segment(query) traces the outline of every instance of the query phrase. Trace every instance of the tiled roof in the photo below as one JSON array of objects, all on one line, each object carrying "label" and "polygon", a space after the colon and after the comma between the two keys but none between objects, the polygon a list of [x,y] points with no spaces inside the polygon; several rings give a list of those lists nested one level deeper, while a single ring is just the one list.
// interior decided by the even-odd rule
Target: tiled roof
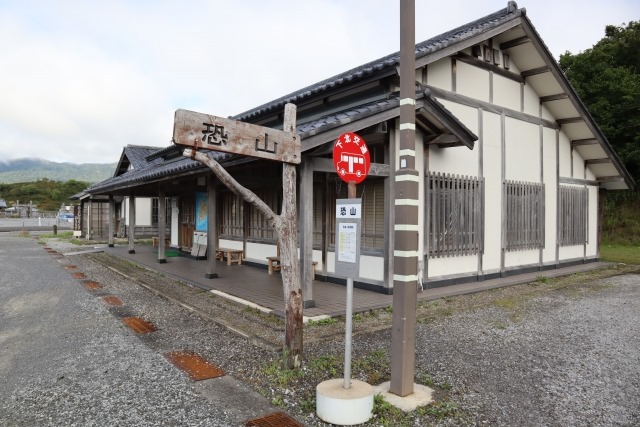
[{"label": "tiled roof", "polygon": [[326,116],[301,125],[297,127],[297,132],[300,136],[302,141],[304,151],[304,139],[311,136],[324,132],[329,129],[347,124],[354,121],[359,120],[371,115],[399,106],[399,96],[393,96],[387,99],[378,100],[339,112],[331,114]]},{"label": "tiled roof", "polygon": [[[309,86],[265,104],[232,117],[237,120],[249,121],[253,118],[283,107],[287,102],[295,103],[312,96],[346,84],[351,84],[372,75],[389,71],[395,72],[395,66],[399,64],[399,52],[396,52]],[[518,9],[516,2],[510,1],[507,7],[496,12],[420,43],[416,45],[416,59],[438,51],[450,45],[475,36],[516,18],[524,13],[524,9]]]},{"label": "tiled roof", "polygon": [[155,152],[159,150],[159,147],[140,146],[134,145],[127,145],[124,149],[124,153],[135,170],[136,169],[146,167],[147,164],[146,157]]},{"label": "tiled roof", "polygon": [[[205,170],[206,166],[187,158],[181,158],[165,162],[161,155],[174,151],[174,145],[163,148],[132,146],[126,146],[125,153],[135,169],[93,185],[86,190],[89,193],[100,193],[187,171]],[[233,117],[234,120],[248,121],[262,114],[281,108],[288,102],[295,102],[340,86],[353,83],[372,75],[395,72],[395,67],[399,62],[399,51],[312,85]],[[416,59],[445,48],[450,45],[482,33],[519,16],[524,13],[524,9],[518,9],[515,2],[509,2],[506,8],[430,39],[416,45]],[[304,139],[331,129],[398,106],[400,101],[397,96],[391,96],[387,99],[378,100],[325,116],[298,126],[297,131],[301,137],[304,150]],[[235,158],[235,156],[217,152],[210,152],[219,162]]]}]

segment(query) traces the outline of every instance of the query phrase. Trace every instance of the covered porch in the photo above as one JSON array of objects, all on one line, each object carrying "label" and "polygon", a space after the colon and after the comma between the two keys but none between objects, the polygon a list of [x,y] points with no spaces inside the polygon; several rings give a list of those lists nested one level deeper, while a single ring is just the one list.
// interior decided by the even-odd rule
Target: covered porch
[{"label": "covered porch", "polygon": [[[246,305],[256,304],[274,315],[284,317],[284,304],[281,274],[268,275],[267,269],[244,265],[228,265],[222,261],[215,261],[219,277],[214,280],[205,278],[208,261],[179,257],[168,257],[166,263],[157,263],[157,248],[152,246],[136,246],[136,253],[130,254],[126,245],[117,245],[113,247],[105,247],[104,251],[189,284]],[[501,287],[534,282],[542,273],[537,271],[529,273],[478,282],[471,282],[423,290],[418,293],[418,301],[428,301],[458,295],[468,294]],[[320,316],[339,316],[345,314],[346,292],[344,285],[316,280],[312,283],[314,287],[315,307],[304,309],[304,317],[309,318]],[[356,288],[354,289],[353,312],[357,313],[392,306],[393,296]],[[542,272],[548,278],[563,276],[605,267],[610,264],[601,262],[587,263]]]}]

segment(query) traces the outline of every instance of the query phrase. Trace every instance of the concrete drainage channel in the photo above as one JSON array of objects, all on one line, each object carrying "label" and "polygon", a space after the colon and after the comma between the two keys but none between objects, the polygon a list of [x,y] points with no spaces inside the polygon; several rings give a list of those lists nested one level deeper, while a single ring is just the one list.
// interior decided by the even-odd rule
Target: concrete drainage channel
[{"label": "concrete drainage channel", "polygon": [[[222,369],[193,351],[177,350],[164,353],[163,356],[175,367],[186,374],[191,380],[206,383],[202,390],[204,395],[208,397],[217,396],[225,396],[225,389],[234,388],[241,386],[239,382],[225,375]],[[70,264],[63,254],[49,247],[43,248],[77,279],[82,283],[85,289],[93,295],[102,299],[110,313],[120,320],[138,336],[146,336],[157,331],[157,327],[151,322],[133,314],[121,298],[104,292],[101,284],[94,280],[88,279],[84,273],[78,270],[77,266]],[[269,351],[276,351],[280,349],[278,345],[267,341],[260,337],[238,330],[221,319],[216,318],[200,310],[148,286],[140,281],[125,274],[110,266],[103,266],[158,296],[176,304],[243,337],[255,345]],[[302,427],[303,425],[285,413],[279,411],[273,412],[269,410],[268,414],[243,421],[243,427]],[[227,396],[230,402],[224,402],[216,398],[219,404],[228,406],[234,403],[235,395]],[[83,253],[79,252],[72,255],[78,255]]]}]

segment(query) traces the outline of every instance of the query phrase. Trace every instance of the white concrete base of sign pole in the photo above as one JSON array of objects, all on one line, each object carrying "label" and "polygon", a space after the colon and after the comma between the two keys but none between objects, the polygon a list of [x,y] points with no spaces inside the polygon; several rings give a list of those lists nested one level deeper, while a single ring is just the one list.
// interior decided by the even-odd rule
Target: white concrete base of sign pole
[{"label": "white concrete base of sign pole", "polygon": [[343,387],[344,383],[344,379],[332,379],[323,382],[317,385],[316,404],[316,414],[322,420],[329,423],[337,425],[352,425],[364,423],[372,417],[372,413],[374,398],[374,391],[372,386],[364,382],[357,380],[351,380],[351,385],[348,389]]},{"label": "white concrete base of sign pole", "polygon": [[414,384],[414,392],[404,397],[399,396],[390,392],[389,393],[390,386],[390,382],[386,382],[374,387],[373,388],[375,394],[379,394],[390,404],[405,412],[410,412],[415,410],[416,408],[427,405],[433,401],[432,396],[433,391],[431,388],[418,384]]}]

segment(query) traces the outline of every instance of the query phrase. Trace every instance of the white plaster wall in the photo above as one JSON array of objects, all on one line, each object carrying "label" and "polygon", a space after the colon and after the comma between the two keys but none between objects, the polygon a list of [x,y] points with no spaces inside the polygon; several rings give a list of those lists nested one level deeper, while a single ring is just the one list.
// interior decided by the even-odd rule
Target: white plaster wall
[{"label": "white plaster wall", "polygon": [[312,258],[314,262],[317,262],[316,268],[316,272],[317,271],[321,272],[323,268],[322,257],[322,251],[318,250],[313,250],[312,253]]},{"label": "white plaster wall", "polygon": [[[135,216],[136,226],[151,226],[151,198],[135,198]],[[124,219],[127,226],[129,225],[129,197],[126,197],[123,202],[125,215]]]},{"label": "white plaster wall", "polygon": [[505,268],[524,266],[534,264],[539,264],[539,250],[535,249],[533,250],[513,251],[509,251],[505,252]]},{"label": "white plaster wall", "polygon": [[530,85],[525,84],[524,89],[524,112],[531,115],[538,117],[540,112],[539,110],[540,104],[538,95],[533,89]]},{"label": "white plaster wall", "polygon": [[556,250],[556,203],[557,191],[556,168],[556,131],[548,128],[543,128],[543,158],[544,163],[543,167],[545,188],[545,246],[543,250],[543,263],[550,263],[555,262]]},{"label": "white plaster wall", "polygon": [[584,252],[583,245],[576,245],[572,246],[561,246],[559,249],[559,256],[560,262],[573,259],[579,258],[583,258]]},{"label": "white plaster wall", "polygon": [[547,120],[554,121],[555,121],[555,117],[551,114],[549,110],[543,105],[542,108],[542,118]]},{"label": "white plaster wall", "polygon": [[491,271],[500,268],[501,254],[501,206],[502,192],[501,169],[501,120],[499,115],[483,111],[483,166],[485,181],[485,226],[483,264],[483,271]]},{"label": "white plaster wall", "polygon": [[382,257],[378,257],[365,255],[360,255],[360,268],[359,272],[360,278],[365,279],[370,279],[375,280],[382,281],[384,277],[384,260]]},{"label": "white plaster wall", "polygon": [[476,255],[468,255],[466,256],[460,256],[436,258],[429,259],[428,277],[433,278],[469,273],[477,273],[478,259]]},{"label": "white plaster wall", "polygon": [[521,91],[519,83],[501,76],[494,74],[493,79],[493,104],[499,105],[518,111],[521,109]]},{"label": "white plaster wall", "polygon": [[505,168],[505,179],[512,180],[532,182],[540,182],[540,157],[539,134],[539,126],[507,117],[505,120],[505,130],[506,136],[505,151],[506,149],[505,157],[506,161]]},{"label": "white plaster wall", "polygon": [[136,226],[151,226],[152,212],[152,198],[136,198],[135,202],[136,204]]},{"label": "white plaster wall", "polygon": [[171,216],[170,220],[171,224],[171,233],[170,242],[171,246],[178,246],[179,244],[178,240],[179,220],[179,199],[176,197],[172,197],[170,202],[171,204]]},{"label": "white plaster wall", "polygon": [[326,268],[327,273],[335,273],[335,252],[329,251],[328,250],[326,259],[327,261],[327,270]]},{"label": "white plaster wall", "polygon": [[589,193],[588,228],[588,239],[586,251],[587,257],[595,257],[597,254],[597,231],[598,197],[598,187],[590,186],[588,188]]},{"label": "white plaster wall", "polygon": [[584,160],[579,153],[575,150],[573,150],[573,177],[583,179],[585,176],[585,167]]},{"label": "white plaster wall", "polygon": [[559,145],[560,176],[561,177],[571,177],[571,152],[570,141],[564,132],[560,132]]},{"label": "white plaster wall", "polygon": [[[241,241],[223,239],[219,239],[218,246],[220,248],[225,248],[239,250],[243,250],[243,242]],[[245,256],[248,254],[244,254]]]},{"label": "white plaster wall", "polygon": [[458,60],[456,63],[457,68],[456,73],[456,92],[460,94],[484,101],[489,102],[489,72]]},{"label": "white plaster wall", "polygon": [[594,173],[587,167],[586,172],[586,179],[589,180],[595,180],[596,178]]},{"label": "white plaster wall", "polygon": [[449,57],[447,57],[430,64],[427,67],[427,84],[433,86],[447,90],[452,90],[452,80],[451,61]]}]

